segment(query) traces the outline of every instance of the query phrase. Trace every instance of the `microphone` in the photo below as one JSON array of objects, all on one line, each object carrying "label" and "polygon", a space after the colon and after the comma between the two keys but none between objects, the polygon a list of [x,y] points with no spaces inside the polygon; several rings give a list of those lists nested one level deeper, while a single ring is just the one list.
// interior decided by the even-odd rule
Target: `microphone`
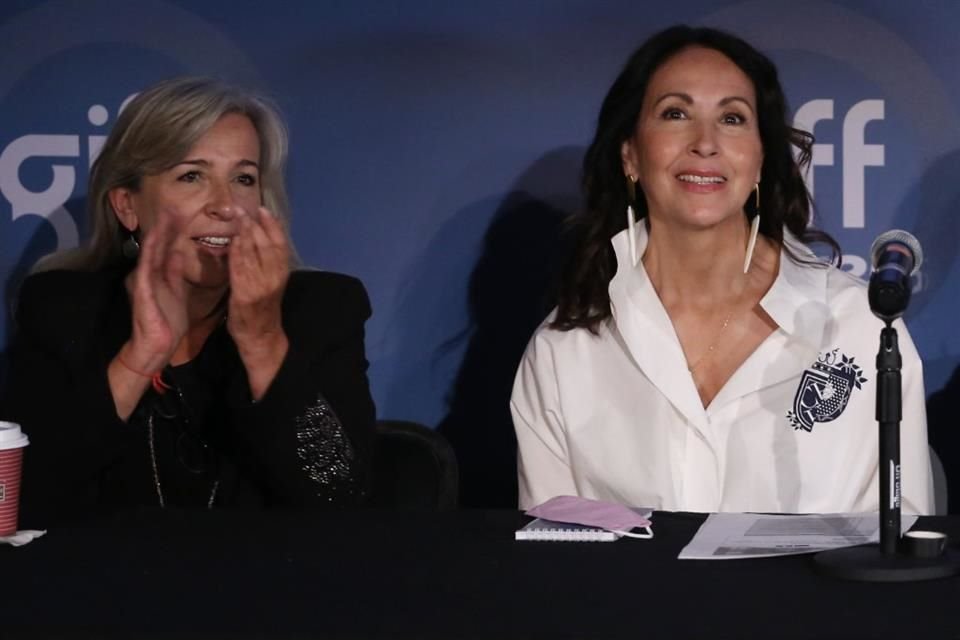
[{"label": "microphone", "polygon": [[910,300],[911,290],[910,276],[919,269],[923,260],[923,254],[918,240],[911,233],[901,230],[891,230],[880,234],[872,244],[870,252],[874,269],[869,282],[868,297],[871,310],[877,317],[889,323],[901,316],[906,309]]},{"label": "microphone", "polygon": [[904,231],[896,230],[881,234],[872,245],[871,253],[874,270],[870,279],[868,295],[872,312],[886,322],[880,333],[880,344],[876,359],[876,417],[878,425],[879,499],[879,544],[824,551],[816,556],[815,562],[824,573],[848,579],[884,582],[921,580],[960,573],[960,556],[952,554],[934,558],[924,558],[903,553],[901,543],[901,497],[900,424],[903,417],[901,372],[902,362],[897,333],[891,322],[905,311],[911,295],[910,277],[922,264],[922,253],[917,238]]}]

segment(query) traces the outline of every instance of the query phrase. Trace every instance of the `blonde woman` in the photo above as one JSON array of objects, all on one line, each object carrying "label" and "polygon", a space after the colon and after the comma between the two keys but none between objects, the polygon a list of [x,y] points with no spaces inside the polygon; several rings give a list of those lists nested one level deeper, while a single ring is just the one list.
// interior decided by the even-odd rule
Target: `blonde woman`
[{"label": "blonde woman", "polygon": [[362,327],[371,310],[364,289],[356,279],[333,273],[290,270],[296,259],[287,230],[287,203],[282,174],[287,150],[285,127],[266,100],[211,80],[184,78],[160,83],[137,96],[121,114],[92,170],[87,198],[94,229],[87,247],[47,258],[21,288],[16,314],[17,333],[11,348],[10,384],[2,403],[2,414],[21,423],[33,442],[25,460],[23,517],[38,526],[77,514],[142,505],[210,507],[225,505],[300,505],[357,502],[366,491],[374,411],[367,384]]}]

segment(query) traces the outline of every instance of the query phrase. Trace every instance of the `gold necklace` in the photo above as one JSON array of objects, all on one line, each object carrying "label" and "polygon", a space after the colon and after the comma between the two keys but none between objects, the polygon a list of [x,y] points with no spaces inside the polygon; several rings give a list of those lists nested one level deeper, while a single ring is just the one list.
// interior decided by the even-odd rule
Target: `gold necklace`
[{"label": "gold necklace", "polygon": [[704,361],[705,363],[718,346],[722,337],[739,307],[747,291],[747,286],[746,284],[737,296],[731,309],[726,316],[720,329],[713,338],[706,351],[694,362],[688,365],[688,372],[693,373]]},{"label": "gold necklace", "polygon": [[733,316],[734,311],[730,311],[727,315],[720,329],[707,349],[696,361],[688,366],[688,371],[691,373],[711,355],[715,351],[720,339],[727,328]]},{"label": "gold necklace", "polygon": [[[722,337],[748,289],[748,283],[744,282],[744,287],[737,296],[732,308],[725,318],[721,327],[709,345],[706,351],[693,363],[688,365],[688,372],[693,373],[702,363],[706,361],[716,349]],[[748,243],[747,256],[747,261],[744,266],[744,274],[746,274],[749,268],[755,247],[749,246],[756,241],[756,230],[754,227],[753,236]],[[759,190],[757,190],[758,196],[759,200]]]}]

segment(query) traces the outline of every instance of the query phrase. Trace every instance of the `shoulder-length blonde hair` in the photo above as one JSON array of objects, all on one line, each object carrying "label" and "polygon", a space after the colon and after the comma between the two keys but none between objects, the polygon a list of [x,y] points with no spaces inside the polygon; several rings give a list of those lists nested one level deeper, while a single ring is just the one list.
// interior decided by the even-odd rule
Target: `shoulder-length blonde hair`
[{"label": "shoulder-length blonde hair", "polygon": [[[90,172],[87,200],[87,210],[92,219],[92,234],[85,246],[56,253],[42,260],[35,270],[42,271],[54,269],[95,270],[126,262],[121,248],[129,233],[121,226],[108,195],[113,189],[123,187],[137,191],[144,176],[158,174],[182,161],[196,142],[222,117],[229,114],[240,114],[249,118],[258,134],[260,146],[260,187],[263,204],[278,216],[289,239],[289,206],[283,176],[288,147],[287,130],[276,109],[266,98],[209,78],[181,77],[160,82],[137,95],[120,114]],[[292,256],[296,255],[290,242]]]}]

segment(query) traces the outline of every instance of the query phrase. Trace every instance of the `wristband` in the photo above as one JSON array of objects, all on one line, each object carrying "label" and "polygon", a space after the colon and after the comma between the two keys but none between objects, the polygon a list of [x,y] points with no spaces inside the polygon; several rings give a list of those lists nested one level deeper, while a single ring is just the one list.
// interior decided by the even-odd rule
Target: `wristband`
[{"label": "wristband", "polygon": [[165,394],[172,387],[163,380],[162,375],[162,369],[154,373],[150,374],[134,368],[127,363],[118,352],[115,358],[123,367],[136,374],[151,380],[151,385],[156,392],[161,395]]},{"label": "wristband", "polygon": [[159,373],[147,373],[137,369],[129,365],[118,352],[115,358],[123,367],[134,373],[143,377],[152,379],[156,375]]}]

